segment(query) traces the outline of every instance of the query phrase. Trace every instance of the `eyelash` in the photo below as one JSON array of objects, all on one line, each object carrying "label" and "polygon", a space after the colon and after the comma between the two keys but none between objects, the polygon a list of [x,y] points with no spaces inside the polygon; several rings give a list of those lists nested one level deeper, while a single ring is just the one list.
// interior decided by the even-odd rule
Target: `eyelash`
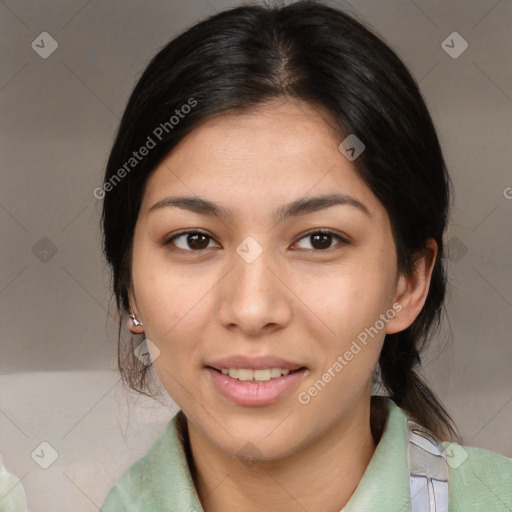
[{"label": "eyelash", "polygon": [[[340,240],[341,244],[346,245],[350,243],[347,239],[336,232],[324,229],[315,229],[317,230],[310,231],[302,235],[295,243],[297,243],[306,238],[316,234],[325,234],[330,235]],[[176,239],[184,235],[195,234],[201,234],[212,240],[215,239],[203,231],[197,230],[192,231],[185,231],[179,232],[166,239],[163,243],[164,246],[172,245],[172,242]],[[177,248],[173,248],[174,251],[197,253],[204,251],[207,248],[198,250]],[[306,249],[304,250],[315,252],[326,252],[336,247],[336,245],[325,249]]]}]

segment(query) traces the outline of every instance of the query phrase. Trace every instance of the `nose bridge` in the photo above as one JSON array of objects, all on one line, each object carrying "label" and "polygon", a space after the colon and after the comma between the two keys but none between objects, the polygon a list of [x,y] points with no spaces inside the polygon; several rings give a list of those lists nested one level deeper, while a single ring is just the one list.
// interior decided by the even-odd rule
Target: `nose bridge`
[{"label": "nose bridge", "polygon": [[[266,290],[268,291],[267,279],[276,279],[267,267],[272,266],[272,249],[269,247],[264,247],[264,241],[258,241],[254,236],[248,236],[237,246],[236,251],[234,275],[235,280],[235,288],[242,293],[246,292],[259,295]],[[259,298],[253,295],[254,300]]]},{"label": "nose bridge", "polygon": [[274,274],[276,265],[273,256],[274,250],[269,247],[264,247],[265,242],[261,243],[254,237],[249,236],[238,245],[233,260],[233,267],[222,294],[221,315],[223,324],[236,324],[244,330],[256,332],[268,324],[281,324],[287,321],[289,312],[287,304],[286,289],[282,287]]}]

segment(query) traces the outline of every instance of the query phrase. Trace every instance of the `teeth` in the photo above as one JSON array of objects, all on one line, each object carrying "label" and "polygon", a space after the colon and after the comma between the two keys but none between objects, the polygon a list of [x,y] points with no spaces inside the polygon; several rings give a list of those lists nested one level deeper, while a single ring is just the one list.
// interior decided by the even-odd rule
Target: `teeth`
[{"label": "teeth", "polygon": [[[276,378],[281,376],[281,369],[279,368],[271,368],[270,371],[270,378]],[[289,373],[289,370],[285,370],[283,371],[288,372],[284,374],[287,375],[285,374]]]},{"label": "teeth", "polygon": [[281,377],[283,375],[289,375],[290,369],[272,368],[254,370],[250,369],[226,368],[220,368],[223,375],[228,375],[232,378],[242,381],[260,381],[262,382]]},{"label": "teeth", "polygon": [[[238,380],[245,381],[253,380],[254,374],[253,370],[247,369],[238,369]],[[230,377],[231,375],[231,370],[230,372]]]}]

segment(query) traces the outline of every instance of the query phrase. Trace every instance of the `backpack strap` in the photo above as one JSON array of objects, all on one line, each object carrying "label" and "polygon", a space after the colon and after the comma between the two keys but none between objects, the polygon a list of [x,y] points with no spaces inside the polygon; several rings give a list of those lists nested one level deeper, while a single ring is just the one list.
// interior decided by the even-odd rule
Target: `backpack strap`
[{"label": "backpack strap", "polygon": [[449,496],[448,485],[449,469],[446,457],[446,451],[441,441],[436,438],[433,433],[412,420],[407,420],[408,445],[407,452],[410,477],[411,508],[412,512],[448,512]]}]

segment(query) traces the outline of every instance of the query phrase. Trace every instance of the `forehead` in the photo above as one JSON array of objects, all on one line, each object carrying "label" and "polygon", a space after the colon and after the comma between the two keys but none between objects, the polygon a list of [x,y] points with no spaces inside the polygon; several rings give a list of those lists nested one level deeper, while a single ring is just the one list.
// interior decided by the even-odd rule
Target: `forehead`
[{"label": "forehead", "polygon": [[337,193],[348,194],[366,205],[370,211],[379,207],[377,199],[359,177],[353,164],[337,149],[344,136],[335,128],[335,122],[324,109],[304,103],[285,101],[275,101],[253,110],[241,113],[230,113],[219,115],[201,124],[183,139],[152,173],[147,183],[142,209],[148,210],[155,202],[172,193],[195,195],[214,201],[233,205],[233,210],[259,205],[268,211],[273,211],[276,204],[283,204],[301,196]]}]

